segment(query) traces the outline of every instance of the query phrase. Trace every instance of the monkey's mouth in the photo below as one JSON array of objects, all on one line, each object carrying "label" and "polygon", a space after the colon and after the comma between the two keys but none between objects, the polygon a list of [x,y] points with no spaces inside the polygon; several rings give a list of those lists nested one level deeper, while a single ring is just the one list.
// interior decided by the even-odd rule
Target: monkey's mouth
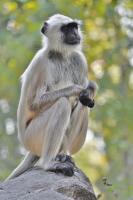
[{"label": "monkey's mouth", "polygon": [[67,40],[67,42],[64,42],[70,45],[75,45],[80,43],[81,39],[79,38],[74,38],[76,39],[71,39]]}]

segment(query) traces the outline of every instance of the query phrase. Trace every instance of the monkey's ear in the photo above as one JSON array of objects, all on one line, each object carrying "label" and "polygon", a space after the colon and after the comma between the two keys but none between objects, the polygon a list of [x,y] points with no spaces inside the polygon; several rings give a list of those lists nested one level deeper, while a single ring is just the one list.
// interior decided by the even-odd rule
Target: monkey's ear
[{"label": "monkey's ear", "polygon": [[44,22],[44,24],[41,29],[41,32],[45,35],[46,32],[48,28],[48,23],[46,22]]}]

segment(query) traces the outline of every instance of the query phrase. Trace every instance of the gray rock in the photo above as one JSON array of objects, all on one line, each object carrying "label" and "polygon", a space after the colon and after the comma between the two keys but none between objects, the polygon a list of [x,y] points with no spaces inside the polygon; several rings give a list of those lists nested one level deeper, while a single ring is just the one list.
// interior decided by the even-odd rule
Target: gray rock
[{"label": "gray rock", "polygon": [[96,198],[90,182],[86,176],[77,168],[75,168],[75,171],[73,176],[71,177],[65,176],[61,174],[56,174],[52,172],[47,172],[42,169],[38,167],[35,167],[30,170],[26,172],[18,177],[7,181],[2,183],[0,183],[0,200],[96,200]]}]

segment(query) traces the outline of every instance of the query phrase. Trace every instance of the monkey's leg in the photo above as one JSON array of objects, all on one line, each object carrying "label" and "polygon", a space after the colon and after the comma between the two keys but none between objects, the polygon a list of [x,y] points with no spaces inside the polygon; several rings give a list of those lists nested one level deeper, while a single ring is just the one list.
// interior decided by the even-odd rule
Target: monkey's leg
[{"label": "monkey's leg", "polygon": [[73,111],[71,115],[70,124],[70,125],[67,131],[67,135],[68,151],[70,154],[70,155],[74,154],[79,151],[83,144],[84,144],[87,132],[88,126],[88,109],[85,105],[84,107],[79,101],[76,107]]},{"label": "monkey's leg", "polygon": [[66,130],[68,126],[70,120],[71,110],[71,105],[68,99],[63,97],[58,100],[52,108],[50,114],[50,120],[45,130],[44,141],[48,141],[46,142],[44,142],[42,153],[42,164],[45,169],[47,169],[49,168],[49,164],[52,159],[56,157],[59,152],[60,148],[64,138]]},{"label": "monkey's leg", "polygon": [[16,177],[23,173],[27,170],[33,166],[34,166],[34,164],[38,161],[39,157],[34,155],[29,152],[28,152],[23,160],[18,166],[9,176],[6,180],[8,180]]},{"label": "monkey's leg", "polygon": [[51,162],[56,156],[59,152],[64,136],[70,120],[71,110],[71,105],[68,99],[64,97],[62,97],[57,101],[49,108],[48,109],[43,111],[34,119],[31,122],[27,128],[25,134],[25,140],[24,144],[26,148],[34,154],[40,156],[40,164],[44,169],[48,169]]},{"label": "monkey's leg", "polygon": [[64,175],[71,176],[74,174],[74,170],[75,166],[74,162],[71,157],[62,153],[63,152],[71,155],[72,154],[76,153],[81,147],[84,143],[87,131],[88,125],[88,111],[87,107],[83,106],[79,101],[77,105],[71,115],[69,126],[65,135],[64,140],[63,138],[63,143],[60,150],[61,154],[58,154],[55,159],[55,162],[53,162],[52,166],[47,170],[58,173],[63,173]]}]

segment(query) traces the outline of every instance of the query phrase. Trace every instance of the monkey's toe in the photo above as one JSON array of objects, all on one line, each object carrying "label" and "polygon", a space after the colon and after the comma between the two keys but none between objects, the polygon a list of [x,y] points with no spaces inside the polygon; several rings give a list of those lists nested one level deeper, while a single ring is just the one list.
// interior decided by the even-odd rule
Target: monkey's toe
[{"label": "monkey's toe", "polygon": [[65,175],[66,176],[73,176],[74,172],[74,168],[72,164],[68,163],[56,163],[46,171],[56,172],[54,173],[61,173]]},{"label": "monkey's toe", "polygon": [[57,161],[63,163],[67,162],[72,164],[75,165],[75,164],[71,156],[63,154],[58,154],[55,159],[55,161]]}]

